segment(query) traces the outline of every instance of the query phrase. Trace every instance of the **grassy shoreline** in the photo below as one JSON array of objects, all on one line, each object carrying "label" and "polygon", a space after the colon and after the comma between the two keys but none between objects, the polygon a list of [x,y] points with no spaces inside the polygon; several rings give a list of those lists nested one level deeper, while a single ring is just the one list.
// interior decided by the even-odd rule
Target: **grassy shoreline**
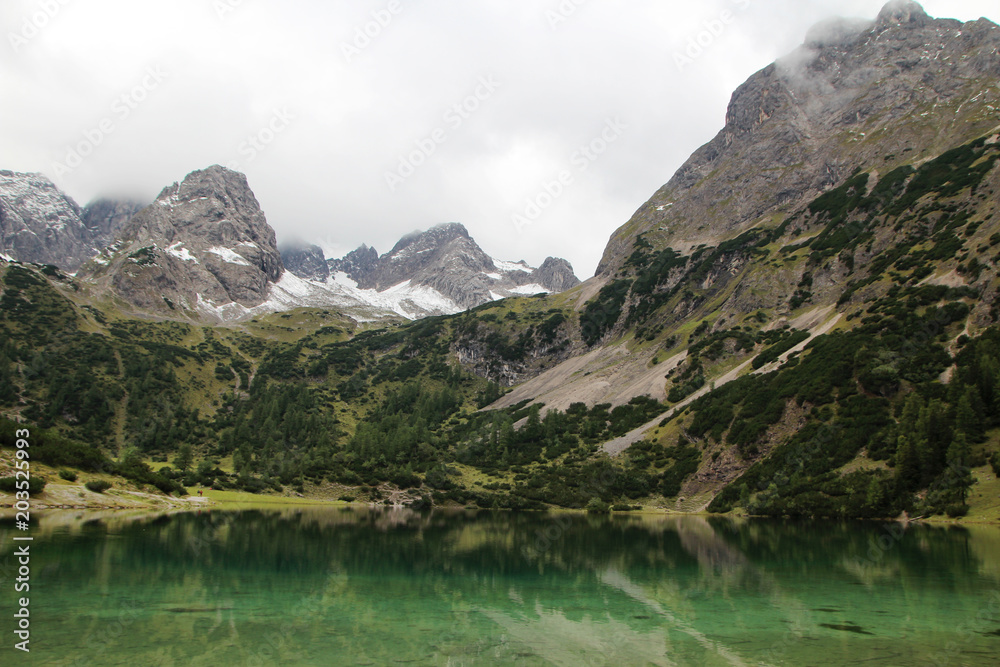
[{"label": "grassy shoreline", "polygon": [[[31,510],[37,512],[71,510],[130,513],[136,511],[193,510],[214,509],[229,510],[301,507],[358,508],[391,507],[369,502],[349,502],[316,496],[293,496],[273,494],[253,494],[245,492],[204,489],[202,496],[193,495],[182,498],[171,497],[121,489],[101,494],[88,493],[81,485],[54,484],[47,488],[45,492],[31,499]],[[967,517],[953,518],[939,516],[896,519],[875,519],[869,521],[910,523],[936,525],[967,525],[1000,526],[1000,517],[977,515],[974,509]],[[643,517],[722,517],[738,519],[769,518],[752,516],[741,512],[715,514],[703,511],[688,512],[656,507],[644,507],[640,510],[607,512],[607,515],[623,515]],[[12,515],[15,499],[12,495],[0,493],[0,515]],[[546,510],[529,510],[558,514],[589,514],[585,509],[550,508]],[[70,494],[84,492],[88,495],[76,501],[66,499],[67,489]],[[441,506],[434,509],[461,510],[461,506]],[[50,487],[57,487],[54,493],[50,492]],[[840,521],[845,519],[827,519],[833,521]],[[478,511],[496,511],[482,509]]]}]

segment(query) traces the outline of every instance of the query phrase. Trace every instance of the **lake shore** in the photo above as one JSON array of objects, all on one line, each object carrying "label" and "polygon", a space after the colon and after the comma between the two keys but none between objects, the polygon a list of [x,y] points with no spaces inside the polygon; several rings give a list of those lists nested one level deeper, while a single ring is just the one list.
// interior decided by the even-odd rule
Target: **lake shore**
[{"label": "lake shore", "polygon": [[[294,507],[393,507],[374,503],[350,503],[324,495],[302,494],[253,494],[246,492],[202,489],[203,496],[193,495],[182,498],[124,488],[115,488],[100,494],[89,491],[82,484],[62,483],[49,483],[42,494],[32,497],[31,511],[70,510],[110,511],[115,512],[196,510],[209,509],[244,509]],[[880,521],[901,521],[905,523],[943,525],[1000,525],[1000,517],[979,514],[974,511],[965,517],[955,518],[937,516],[894,519]],[[755,518],[742,513],[716,515],[702,511],[687,512],[661,507],[645,507],[631,512],[613,512],[617,515],[692,516],[720,516],[743,519]],[[13,495],[0,492],[0,515],[13,512],[15,500]],[[551,513],[586,514],[586,509],[551,508]],[[458,506],[437,509],[463,509]]]}]

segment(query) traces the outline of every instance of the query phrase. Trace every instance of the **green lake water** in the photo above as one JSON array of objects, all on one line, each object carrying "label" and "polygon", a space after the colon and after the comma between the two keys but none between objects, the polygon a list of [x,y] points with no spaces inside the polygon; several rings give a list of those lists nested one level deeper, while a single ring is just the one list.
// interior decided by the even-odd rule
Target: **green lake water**
[{"label": "green lake water", "polygon": [[1000,665],[1000,528],[984,526],[944,527],[869,523],[791,522],[694,517],[577,515],[308,508],[131,516],[77,512],[47,512],[31,530],[31,655],[14,651],[13,532],[6,518],[0,529],[2,665],[543,665]]}]

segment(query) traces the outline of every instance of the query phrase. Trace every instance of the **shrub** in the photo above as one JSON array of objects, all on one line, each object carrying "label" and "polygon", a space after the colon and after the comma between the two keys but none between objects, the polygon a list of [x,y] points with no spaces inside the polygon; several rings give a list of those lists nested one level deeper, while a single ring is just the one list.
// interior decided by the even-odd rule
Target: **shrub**
[{"label": "shrub", "polygon": [[1000,479],[1000,452],[994,453],[990,461],[991,466],[995,476]]},{"label": "shrub", "polygon": [[77,481],[78,477],[77,473],[70,470],[63,469],[59,471],[59,475],[61,479],[71,482]]},{"label": "shrub", "polygon": [[585,343],[589,346],[596,344],[606,333],[612,329],[619,319],[632,284],[631,280],[618,280],[604,286],[595,299],[589,302],[580,317],[581,333]]},{"label": "shrub", "polygon": [[237,483],[237,488],[243,491],[251,493],[261,493],[267,490],[269,485],[259,478],[247,476],[240,476]]},{"label": "shrub", "polygon": [[596,497],[590,499],[585,508],[588,513],[600,513],[607,514],[611,509],[609,504]]},{"label": "shrub", "polygon": [[[26,480],[19,480],[14,477],[0,478],[0,491],[8,493],[13,493],[24,489],[19,488],[19,483],[22,483]],[[42,477],[31,477],[28,481],[28,489],[29,495],[35,495],[41,493],[44,489],[46,482]]]},{"label": "shrub", "polygon": [[965,504],[952,504],[947,507],[946,510],[947,515],[951,518],[957,518],[965,516],[970,510],[969,506]]},{"label": "shrub", "polygon": [[611,509],[616,512],[624,512],[637,511],[642,509],[642,507],[638,505],[633,506],[628,504],[618,503],[613,505]]},{"label": "shrub", "polygon": [[777,360],[783,354],[802,342],[809,338],[811,334],[807,331],[795,331],[788,337],[761,352],[752,362],[753,369],[760,369],[765,365]]},{"label": "shrub", "polygon": [[104,480],[96,480],[85,483],[85,486],[87,489],[95,493],[103,493],[112,487],[111,483]]}]

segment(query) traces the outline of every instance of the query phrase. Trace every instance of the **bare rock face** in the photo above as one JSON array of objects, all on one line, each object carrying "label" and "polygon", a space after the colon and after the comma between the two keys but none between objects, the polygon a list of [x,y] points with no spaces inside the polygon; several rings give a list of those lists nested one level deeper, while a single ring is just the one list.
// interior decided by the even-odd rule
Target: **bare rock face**
[{"label": "bare rock face", "polygon": [[571,264],[566,260],[560,258],[548,257],[540,267],[533,272],[531,282],[541,285],[551,292],[562,292],[577,286],[581,282],[575,274]]},{"label": "bare rock face", "polygon": [[153,204],[136,214],[121,232],[119,240],[84,267],[80,273],[96,281],[108,280],[117,294],[137,307],[148,309],[192,310],[205,314],[218,314],[232,306],[255,307],[267,300],[270,283],[277,282],[284,270],[273,230],[269,225],[244,175],[218,166],[190,173],[181,183],[165,188]]},{"label": "bare rock face", "polygon": [[879,28],[886,28],[895,25],[911,25],[917,27],[924,27],[930,24],[933,20],[925,11],[920,4],[912,0],[891,0],[882,9],[876,22]]},{"label": "bare rock face", "polygon": [[379,255],[375,249],[364,245],[347,254],[344,258],[327,260],[330,275],[340,272],[344,273],[352,280],[359,284],[368,283],[371,277],[378,267]]},{"label": "bare rock face", "polygon": [[96,252],[92,238],[82,219],[80,207],[43,175],[0,171],[0,252],[18,261],[53,265],[72,273]]},{"label": "bare rock face", "polygon": [[84,207],[81,216],[83,222],[86,227],[95,248],[103,248],[112,243],[119,233],[138,212],[148,205],[134,200],[101,198],[94,201]]},{"label": "bare rock face", "polygon": [[323,251],[319,246],[301,243],[280,244],[279,249],[284,267],[300,278],[321,282],[326,281],[330,274],[330,270]]},{"label": "bare rock face", "polygon": [[435,227],[425,232],[412,234],[401,239],[391,251],[381,257],[377,268],[360,287],[382,291],[407,281],[433,288],[463,308],[470,308],[490,300],[488,279],[484,274],[497,270],[492,259],[477,245],[463,225],[455,223]]},{"label": "bare rock face", "polygon": [[892,0],[874,21],[833,20],[814,27],[802,47],[752,76],[733,95],[722,132],[696,152],[656,194],[610,239],[597,274],[609,278],[622,269],[640,235],[657,248],[672,247],[684,252],[703,243],[714,245],[756,225],[775,226],[784,214],[799,208],[832,186],[841,183],[856,169],[886,173],[897,167],[937,155],[997,127],[1000,104],[1000,27],[985,19],[967,23],[929,17],[918,3],[907,0]]}]

